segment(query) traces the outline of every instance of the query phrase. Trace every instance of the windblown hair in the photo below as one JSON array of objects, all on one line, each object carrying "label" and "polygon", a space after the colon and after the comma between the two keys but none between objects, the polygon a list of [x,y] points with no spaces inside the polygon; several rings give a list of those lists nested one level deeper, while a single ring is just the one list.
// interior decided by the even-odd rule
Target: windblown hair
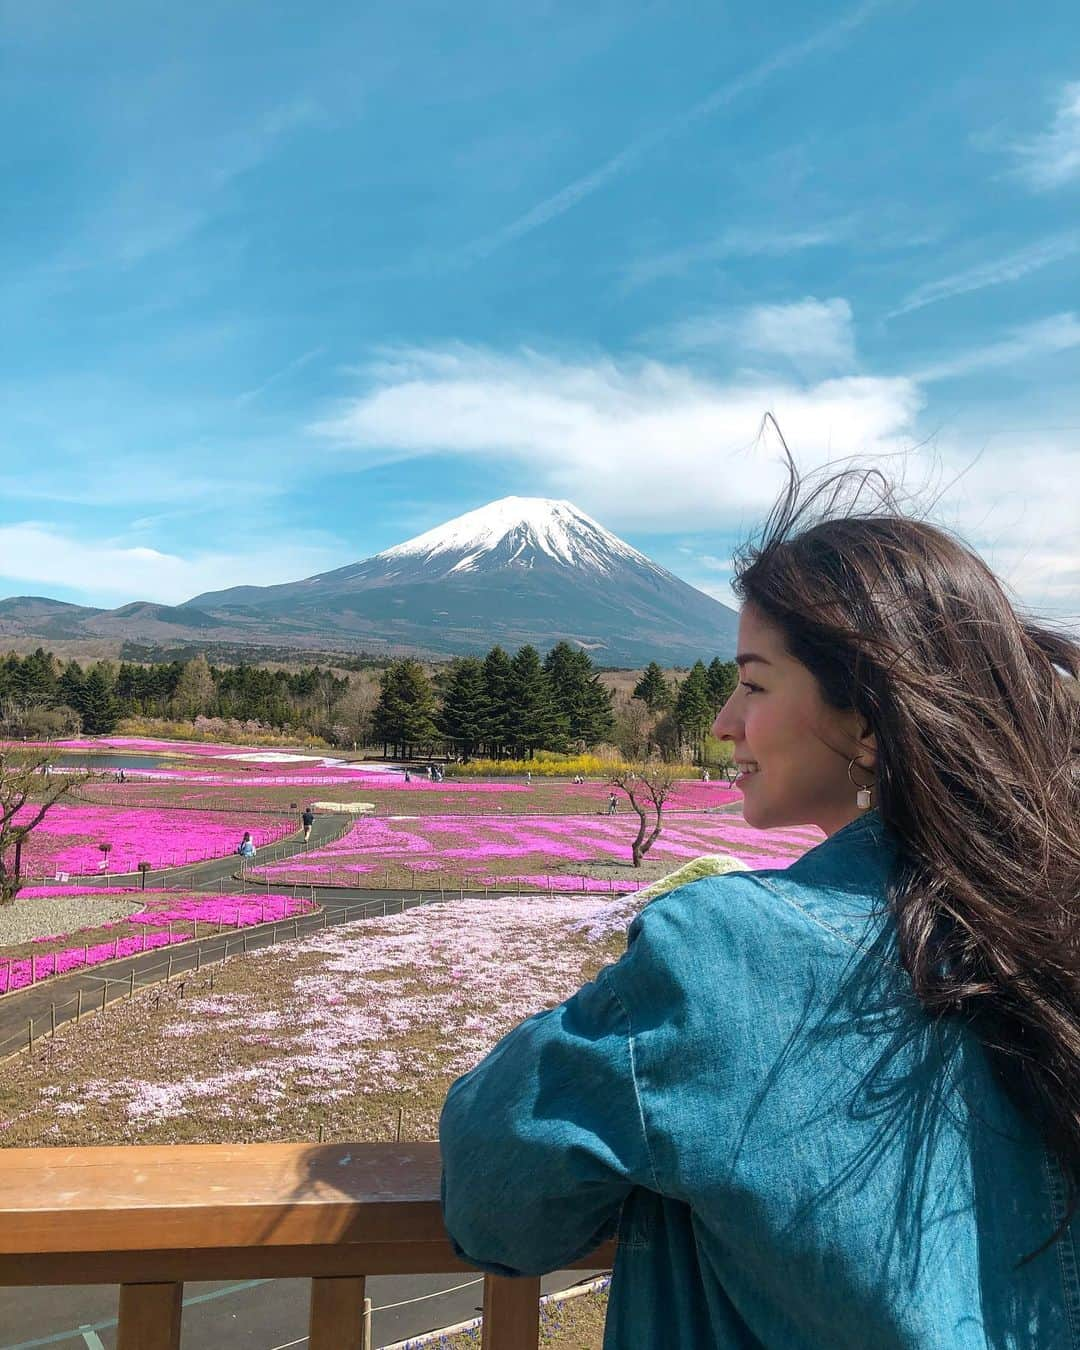
[{"label": "windblown hair", "polygon": [[[833,473],[798,507],[800,478],[785,444],[791,478],[757,540],[736,551],[733,591],[780,631],[787,650],[815,676],[827,706],[859,713],[876,737],[877,808],[899,843],[899,864],[890,890],[901,960],[928,1015],[964,1019],[981,1041],[1005,1090],[1060,1160],[1068,1191],[1066,1219],[1038,1251],[1062,1235],[1080,1202],[1080,642],[1019,612],[989,567],[959,538],[898,508],[892,489],[878,469]],[[836,513],[836,498],[853,476],[881,481],[881,511]],[[834,489],[820,518],[807,526],[805,514],[830,486]]]}]

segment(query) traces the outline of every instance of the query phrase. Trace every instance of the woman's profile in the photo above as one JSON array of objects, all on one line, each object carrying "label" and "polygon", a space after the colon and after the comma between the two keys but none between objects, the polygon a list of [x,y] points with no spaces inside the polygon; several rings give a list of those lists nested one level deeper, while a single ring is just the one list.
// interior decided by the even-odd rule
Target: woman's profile
[{"label": "woman's profile", "polygon": [[736,553],[739,685],[718,714],[713,733],[733,743],[746,822],[764,832],[816,824],[826,837],[789,867],[704,878],[645,905],[629,927],[627,952],[562,1005],[526,1020],[449,1090],[441,1121],[444,1219],[457,1251],[475,1266],[511,1275],[559,1270],[614,1234],[618,1244],[605,1333],[606,1350],[712,1347],[796,1350],[1052,1350],[1080,1345],[1080,642],[1022,613],[986,564],[957,536],[899,508],[887,483],[878,510],[837,509],[851,471],[830,477],[799,506],[799,476],[789,458],[790,484],[755,542]]}]

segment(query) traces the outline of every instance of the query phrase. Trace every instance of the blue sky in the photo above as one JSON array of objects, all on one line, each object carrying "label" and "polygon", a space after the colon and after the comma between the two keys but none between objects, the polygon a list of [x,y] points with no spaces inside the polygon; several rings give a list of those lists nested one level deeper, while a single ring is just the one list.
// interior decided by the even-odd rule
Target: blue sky
[{"label": "blue sky", "polygon": [[364,557],[500,495],[564,496],[686,579],[727,601],[730,549],[765,516],[784,480],[777,443],[758,429],[772,410],[803,469],[846,455],[882,456],[895,481],[983,554],[1026,608],[1080,623],[1080,10],[1057,0],[1030,7],[900,0],[859,3],[550,3],[186,4],[0,0],[3,363],[0,367],[0,595],[41,594],[108,607],[138,598],[178,602],[210,587],[291,580]]}]

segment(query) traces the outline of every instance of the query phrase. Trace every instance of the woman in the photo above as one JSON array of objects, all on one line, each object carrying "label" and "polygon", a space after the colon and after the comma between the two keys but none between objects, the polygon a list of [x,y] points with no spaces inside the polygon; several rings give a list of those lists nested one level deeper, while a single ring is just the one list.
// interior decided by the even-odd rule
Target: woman
[{"label": "woman", "polygon": [[896,511],[835,514],[836,491],[821,519],[802,529],[793,479],[759,543],[736,557],[740,683],[715,719],[714,735],[734,742],[747,822],[763,831],[816,824],[826,838],[787,869],[738,872],[689,884],[645,906],[629,928],[627,953],[565,1003],[520,1025],[449,1092],[442,1117],[446,1227],[465,1260],[500,1273],[540,1273],[563,1267],[618,1233],[604,1347],[781,1347],[785,1350],[1080,1348],[1080,848],[1080,644],[1018,615],[984,562],[946,532]]}]

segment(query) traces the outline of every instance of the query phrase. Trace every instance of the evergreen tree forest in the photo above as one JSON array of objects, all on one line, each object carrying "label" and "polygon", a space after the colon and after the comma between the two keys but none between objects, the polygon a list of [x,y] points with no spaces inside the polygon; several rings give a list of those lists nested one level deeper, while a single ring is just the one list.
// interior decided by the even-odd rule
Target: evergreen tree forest
[{"label": "evergreen tree forest", "polygon": [[633,688],[615,699],[585,651],[561,640],[543,657],[529,644],[512,655],[496,644],[482,657],[460,657],[435,669],[409,657],[384,664],[376,691],[372,673],[353,675],[318,665],[287,670],[244,663],[217,667],[202,656],[162,663],[64,661],[42,648],[22,657],[12,652],[0,659],[0,736],[34,738],[111,734],[123,718],[189,722],[213,718],[291,736],[319,736],[333,744],[382,744],[387,754],[528,760],[539,750],[581,754],[603,744],[615,744],[629,757],[658,752],[665,757],[699,756],[715,713],[738,682],[734,662],[697,663],[682,680],[670,681],[654,661]]}]

